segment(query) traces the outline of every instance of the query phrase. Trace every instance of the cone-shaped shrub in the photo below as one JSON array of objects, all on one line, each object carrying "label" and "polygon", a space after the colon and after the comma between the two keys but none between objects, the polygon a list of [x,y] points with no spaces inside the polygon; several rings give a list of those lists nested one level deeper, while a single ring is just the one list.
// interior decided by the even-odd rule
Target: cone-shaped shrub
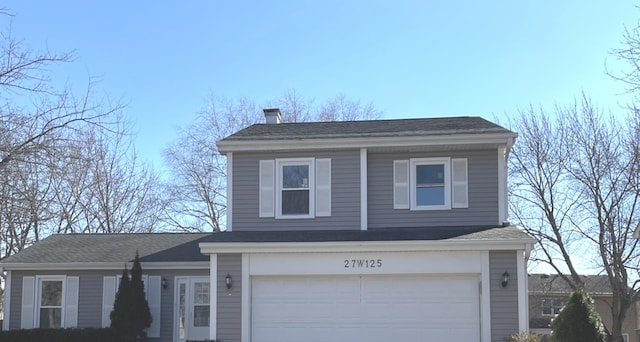
[{"label": "cone-shaped shrub", "polygon": [[593,301],[583,288],[579,288],[572,295],[569,301],[566,305],[552,322],[552,341],[557,342],[574,342],[578,341],[585,342],[606,342],[606,336],[605,331],[600,317],[595,309]]},{"label": "cone-shaped shrub", "polygon": [[152,318],[146,297],[144,288],[144,284],[142,280],[142,270],[137,251],[131,271],[131,279],[130,283],[131,297],[131,305],[130,309],[132,313],[132,330],[133,336],[142,338],[146,337],[145,329],[149,327],[152,322]]},{"label": "cone-shaped shrub", "polygon": [[129,303],[131,302],[129,273],[126,265],[125,265],[116,294],[113,309],[110,314],[111,323],[111,327],[115,330],[117,334],[123,337],[126,336],[131,329],[131,312],[129,309]]}]

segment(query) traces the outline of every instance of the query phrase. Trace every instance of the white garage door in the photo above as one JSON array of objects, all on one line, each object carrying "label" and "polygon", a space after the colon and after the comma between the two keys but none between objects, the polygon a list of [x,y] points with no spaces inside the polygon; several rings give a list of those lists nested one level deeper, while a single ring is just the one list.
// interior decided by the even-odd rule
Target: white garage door
[{"label": "white garage door", "polygon": [[252,342],[313,342],[342,341],[347,342],[362,341],[373,342],[404,341],[479,341],[480,332],[479,317],[479,292],[478,279],[471,277],[438,277],[387,275],[381,276],[318,276],[252,277]]}]

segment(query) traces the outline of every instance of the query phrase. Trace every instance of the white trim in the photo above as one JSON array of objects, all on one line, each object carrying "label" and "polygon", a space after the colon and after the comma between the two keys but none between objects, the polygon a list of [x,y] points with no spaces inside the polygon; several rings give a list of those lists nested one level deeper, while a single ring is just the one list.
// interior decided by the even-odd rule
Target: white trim
[{"label": "white trim", "polygon": [[481,342],[487,342],[491,341],[491,287],[490,260],[489,251],[482,251],[482,271],[481,276],[482,278],[481,285]]},{"label": "white trim", "polygon": [[103,276],[102,304],[102,327],[105,328],[110,326],[111,324],[110,314],[113,308],[114,301],[118,286],[117,282],[118,278],[117,276]]},{"label": "white trim", "polygon": [[6,271],[6,275],[4,283],[3,304],[3,319],[2,330],[6,331],[9,330],[10,313],[11,299],[11,271]]},{"label": "white trim", "polygon": [[42,281],[62,281],[61,296],[61,328],[67,328],[66,321],[66,275],[35,275],[35,286],[34,309],[34,328],[40,328],[40,313],[42,286]]},{"label": "white trim", "polygon": [[[410,199],[410,210],[449,210],[452,208],[451,199],[452,186],[451,173],[451,157],[443,157],[441,158],[414,158],[410,159],[409,175]],[[417,172],[416,170],[418,165],[443,165],[444,179],[444,196],[442,205],[417,205]]]},{"label": "white trim", "polygon": [[519,328],[519,332],[528,332],[529,330],[528,321],[529,323],[528,314],[528,279],[526,272],[526,268],[524,254],[524,250],[517,250],[516,253],[517,273],[518,285],[518,306]]},{"label": "white trim", "polygon": [[291,252],[307,253],[314,252],[372,252],[435,251],[452,250],[456,251],[473,250],[521,250],[525,244],[532,243],[533,239],[506,239],[502,240],[480,239],[462,239],[449,241],[435,240],[382,241],[357,241],[321,242],[205,242],[198,244],[202,254],[228,253],[258,253]]},{"label": "white trim", "polygon": [[217,332],[217,270],[218,272],[217,254],[210,254],[210,278],[209,280],[210,308],[209,339],[216,340]]},{"label": "white trim", "polygon": [[[83,262],[81,263],[9,263],[3,264],[4,270],[84,270],[117,270],[121,271],[123,266],[123,262]],[[141,266],[145,271],[152,270],[192,270],[209,269],[209,261],[194,261],[192,262],[142,262]],[[127,262],[126,264],[132,264],[132,262]]]},{"label": "white trim", "polygon": [[393,137],[347,138],[318,138],[267,140],[241,140],[221,141],[217,142],[218,151],[223,154],[231,152],[252,151],[250,152],[281,150],[299,150],[345,148],[375,148],[429,146],[454,146],[467,145],[477,147],[484,145],[494,146],[501,145],[507,145],[518,136],[514,133],[472,134],[438,134],[438,132],[429,132],[430,134]]},{"label": "white trim", "polygon": [[251,330],[251,305],[250,301],[251,297],[250,276],[249,272],[250,266],[250,259],[248,254],[242,254],[242,273],[241,308],[241,342],[250,342]]},{"label": "white trim", "polygon": [[[279,158],[275,160],[275,219],[309,219],[315,217],[315,158]],[[282,214],[282,194],[283,190],[282,177],[282,171],[283,167],[289,165],[304,165],[308,166],[308,178],[307,182],[309,194],[309,214],[291,215],[286,215]]]},{"label": "white trim", "polygon": [[226,156],[227,161],[226,194],[226,209],[225,213],[226,217],[226,225],[225,230],[231,232],[233,227],[232,228],[233,193],[233,153],[229,152]]},{"label": "white trim", "polygon": [[497,224],[501,225],[507,221],[507,181],[506,154],[506,148],[504,147],[497,148],[498,160],[498,220]]},{"label": "white trim", "polygon": [[368,230],[368,195],[367,178],[368,168],[367,153],[367,149],[363,148],[364,149],[360,149],[360,230]]}]

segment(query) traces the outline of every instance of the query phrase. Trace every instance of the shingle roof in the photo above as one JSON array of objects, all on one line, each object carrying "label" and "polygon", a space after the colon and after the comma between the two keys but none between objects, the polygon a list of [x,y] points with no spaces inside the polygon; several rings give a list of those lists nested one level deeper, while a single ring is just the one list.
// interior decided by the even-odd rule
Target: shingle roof
[{"label": "shingle roof", "polygon": [[266,124],[254,124],[222,140],[223,141],[268,140],[277,140],[320,139],[344,138],[379,137],[398,137],[409,136],[463,134],[515,133],[480,117],[465,116],[458,117],[384,120],[352,121],[294,123]]},{"label": "shingle roof", "polygon": [[173,262],[208,261],[208,257],[200,253],[199,242],[321,242],[344,241],[393,241],[426,240],[476,241],[481,240],[493,241],[498,240],[525,240],[530,239],[525,233],[515,227],[494,227],[478,226],[472,227],[402,228],[369,230],[365,231],[355,230],[277,231],[249,231],[210,233],[153,233],[131,234],[62,234],[50,236],[18,253],[2,260],[0,264],[20,264],[121,263],[132,261],[137,250],[142,262]]},{"label": "shingle roof", "polygon": [[[567,282],[560,276],[556,274],[552,275],[542,274],[532,274],[528,275],[529,293],[546,294],[571,294],[573,291]],[[611,294],[612,292],[608,276],[604,275],[580,275],[585,285],[585,290],[590,294]]]},{"label": "shingle roof", "polygon": [[454,240],[458,241],[471,240],[477,241],[482,240],[492,241],[499,240],[531,240],[528,235],[514,226],[502,227],[474,226],[476,227],[437,227],[415,228],[395,228],[375,229],[363,231],[359,230],[320,230],[304,231],[300,230],[292,231],[242,231],[224,232],[213,234],[203,239],[202,242],[323,242],[350,241],[381,241]]},{"label": "shingle roof", "polygon": [[0,263],[73,263],[112,262],[125,263],[133,260],[137,250],[142,262],[174,261],[205,261],[209,259],[200,253],[198,243],[210,234],[204,233],[137,233],[135,234],[60,234],[52,235],[16,254],[3,259]]}]

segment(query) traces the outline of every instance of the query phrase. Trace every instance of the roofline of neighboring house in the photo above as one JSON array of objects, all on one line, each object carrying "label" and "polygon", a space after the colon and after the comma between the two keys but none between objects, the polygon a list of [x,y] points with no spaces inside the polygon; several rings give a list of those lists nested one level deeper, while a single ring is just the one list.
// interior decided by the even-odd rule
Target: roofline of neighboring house
[{"label": "roofline of neighboring house", "polygon": [[[565,296],[569,295],[574,291],[531,291],[530,289],[529,293],[530,295],[549,296]],[[614,294],[611,292],[593,292],[587,291],[590,297],[591,296],[611,296]]]},{"label": "roofline of neighboring house", "polygon": [[[93,262],[71,263],[6,263],[0,264],[0,272],[4,271],[52,270],[121,270],[126,263],[130,268],[133,263],[132,260],[128,262]],[[195,270],[196,269],[210,269],[210,261],[164,262],[141,262],[141,267],[145,270],[158,270],[181,269]]]},{"label": "roofline of neighboring house", "polygon": [[447,250],[458,251],[503,250],[523,250],[528,253],[535,239],[464,239],[444,241],[440,240],[381,241],[347,241],[325,242],[204,242],[198,243],[202,254],[232,253],[307,253],[330,252],[392,252],[415,251],[443,251]]},{"label": "roofline of neighboring house", "polygon": [[430,135],[414,135],[399,137],[352,137],[348,138],[340,137],[332,138],[328,137],[320,138],[282,139],[221,140],[217,142],[218,151],[223,154],[230,152],[254,152],[274,150],[295,150],[318,149],[371,148],[413,147],[424,146],[449,146],[472,145],[476,147],[483,144],[487,145],[506,146],[510,148],[514,143],[517,137],[516,133],[465,134],[450,134],[438,135],[430,131]]}]

